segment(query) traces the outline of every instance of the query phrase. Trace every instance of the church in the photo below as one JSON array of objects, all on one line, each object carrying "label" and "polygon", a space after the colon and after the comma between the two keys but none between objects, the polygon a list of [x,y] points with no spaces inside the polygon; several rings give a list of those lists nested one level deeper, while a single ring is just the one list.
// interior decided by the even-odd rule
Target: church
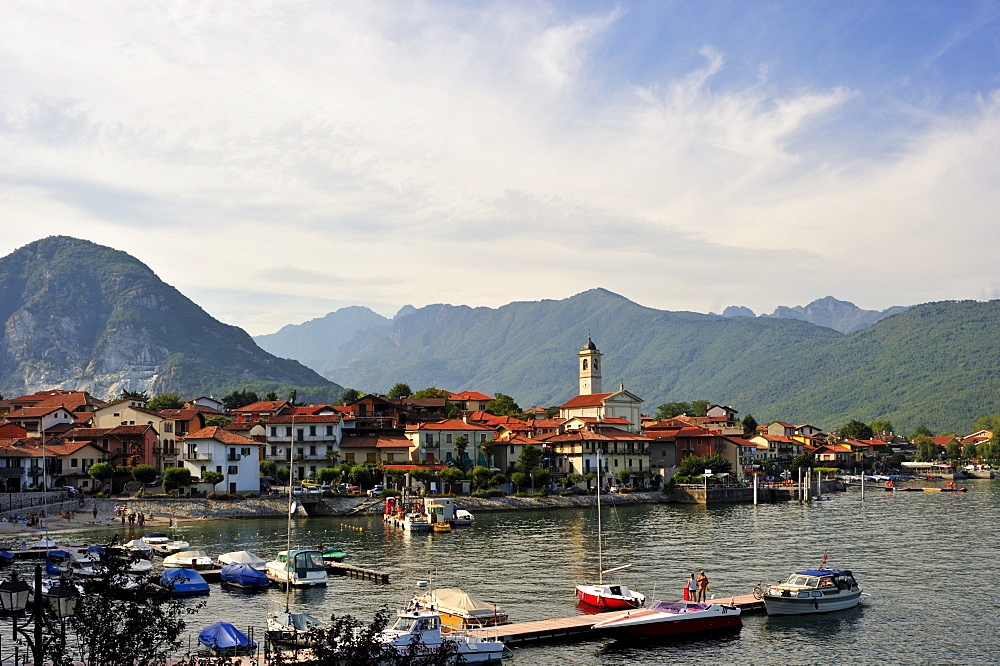
[{"label": "church", "polygon": [[560,406],[560,416],[568,421],[566,428],[592,426],[598,424],[610,426],[633,433],[639,433],[641,420],[641,399],[625,389],[623,383],[616,392],[603,392],[601,368],[601,353],[588,335],[587,344],[578,352],[579,386],[579,394],[564,404]]}]

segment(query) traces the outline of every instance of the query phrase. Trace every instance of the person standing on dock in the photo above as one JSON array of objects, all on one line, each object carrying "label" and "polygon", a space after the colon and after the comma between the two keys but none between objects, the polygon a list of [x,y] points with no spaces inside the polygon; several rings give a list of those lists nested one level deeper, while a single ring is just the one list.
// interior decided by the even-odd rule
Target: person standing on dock
[{"label": "person standing on dock", "polygon": [[703,569],[697,579],[697,601],[702,602],[706,600],[709,581]]},{"label": "person standing on dock", "polygon": [[698,591],[698,585],[695,574],[693,572],[689,578],[685,592],[685,600],[694,601],[697,599]]}]

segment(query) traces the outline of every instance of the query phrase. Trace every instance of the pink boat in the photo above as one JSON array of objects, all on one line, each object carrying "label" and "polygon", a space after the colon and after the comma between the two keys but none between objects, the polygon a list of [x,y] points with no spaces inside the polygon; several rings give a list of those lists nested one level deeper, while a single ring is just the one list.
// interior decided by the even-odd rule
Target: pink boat
[{"label": "pink boat", "polygon": [[679,637],[687,634],[738,632],[742,629],[741,610],[735,606],[677,601],[655,601],[651,607],[627,612],[592,625],[594,630],[613,636],[664,637]]}]

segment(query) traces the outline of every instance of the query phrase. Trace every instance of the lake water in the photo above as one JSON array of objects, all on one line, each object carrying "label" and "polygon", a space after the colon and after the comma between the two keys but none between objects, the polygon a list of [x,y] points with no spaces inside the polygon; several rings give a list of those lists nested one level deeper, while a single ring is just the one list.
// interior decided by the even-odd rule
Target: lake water
[{"label": "lake water", "polygon": [[[828,615],[796,618],[745,614],[743,631],[734,637],[641,647],[606,639],[518,648],[509,664],[652,664],[700,661],[759,663],[916,662],[983,663],[1000,661],[1000,641],[995,624],[1000,604],[996,538],[1000,524],[1000,481],[967,481],[968,493],[888,493],[870,487],[863,501],[858,490],[834,494],[822,502],[712,507],[651,505],[605,510],[605,568],[633,562],[620,580],[651,598],[678,598],[689,573],[706,570],[715,597],[749,593],[756,582],[781,580],[792,570],[820,566],[824,552],[829,554],[829,566],[851,569],[871,599],[861,608]],[[417,580],[430,580],[435,587],[458,587],[482,599],[499,603],[515,622],[577,615],[574,585],[596,578],[596,516],[592,510],[478,514],[475,526],[443,534],[401,532],[384,528],[379,517],[303,519],[293,521],[293,546],[335,544],[348,551],[348,563],[391,573],[390,585],[333,577],[328,588],[293,591],[292,605],[322,618],[347,613],[368,620],[378,607],[400,608],[412,596]],[[225,551],[245,549],[267,558],[285,547],[285,521],[278,520],[197,523],[178,528],[177,533],[213,557]],[[222,617],[240,627],[255,626],[260,637],[268,609],[284,606],[284,594],[276,590],[249,596],[214,587],[206,608],[190,622],[193,633]]]}]

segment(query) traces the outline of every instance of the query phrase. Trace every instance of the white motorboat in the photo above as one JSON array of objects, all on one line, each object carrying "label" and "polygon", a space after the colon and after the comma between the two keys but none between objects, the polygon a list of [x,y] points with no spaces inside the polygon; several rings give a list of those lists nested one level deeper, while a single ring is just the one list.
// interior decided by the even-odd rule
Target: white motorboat
[{"label": "white motorboat", "polygon": [[417,636],[426,648],[435,650],[447,644],[454,647],[456,658],[460,657],[466,663],[483,663],[500,661],[504,655],[505,645],[497,638],[483,637],[477,633],[462,631],[443,632],[440,613],[428,610],[409,610],[399,612],[395,624],[381,633],[380,640],[384,643],[391,646],[401,655],[408,655],[411,643]]},{"label": "white motorboat", "polygon": [[411,608],[431,610],[440,613],[442,624],[447,628],[466,629],[503,624],[508,621],[507,613],[496,604],[480,600],[457,588],[437,588],[418,595],[411,600]]},{"label": "white motorboat", "polygon": [[150,533],[141,537],[141,541],[151,545],[163,545],[167,543],[171,540],[165,533]]},{"label": "white motorboat", "polygon": [[826,613],[855,607],[870,595],[863,593],[850,570],[821,568],[795,572],[783,583],[754,588],[754,594],[763,601],[768,615],[790,615]]},{"label": "white motorboat", "polygon": [[454,516],[451,521],[452,526],[471,526],[474,522],[474,515],[466,509],[455,509]]},{"label": "white motorboat", "polygon": [[327,571],[323,560],[321,551],[313,549],[297,549],[288,551],[280,551],[274,560],[267,562],[266,567],[269,575],[280,582],[289,583],[293,586],[327,585]]},{"label": "white motorboat", "polygon": [[197,550],[185,550],[166,556],[163,560],[163,564],[164,568],[206,569],[211,568],[213,564],[211,558],[206,555],[203,551]]},{"label": "white motorboat", "polygon": [[153,550],[149,543],[140,538],[129,540],[123,546],[132,553],[138,555],[138,556],[147,558],[152,555]]},{"label": "white motorboat", "polygon": [[139,558],[130,562],[127,570],[129,574],[147,574],[151,572],[154,567],[151,561],[145,558]]}]

